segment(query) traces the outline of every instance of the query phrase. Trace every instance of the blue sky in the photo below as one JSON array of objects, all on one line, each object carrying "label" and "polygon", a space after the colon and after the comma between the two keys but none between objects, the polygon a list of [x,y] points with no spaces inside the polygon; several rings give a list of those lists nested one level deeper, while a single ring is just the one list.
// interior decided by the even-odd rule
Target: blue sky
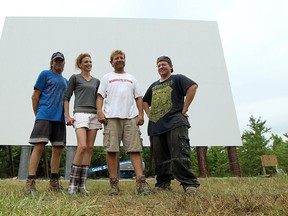
[{"label": "blue sky", "polygon": [[149,18],[217,21],[225,58],[238,120],[241,132],[248,129],[247,124],[251,115],[267,121],[267,126],[272,128],[272,132],[279,135],[288,132],[288,21],[288,1],[284,0],[271,1],[267,0],[256,0],[252,1],[244,0],[203,0],[199,1],[191,0],[90,0],[83,1],[67,0],[52,0],[43,2],[38,0],[10,0],[0,2],[0,34],[6,16],[18,16],[81,17],[104,17]]}]

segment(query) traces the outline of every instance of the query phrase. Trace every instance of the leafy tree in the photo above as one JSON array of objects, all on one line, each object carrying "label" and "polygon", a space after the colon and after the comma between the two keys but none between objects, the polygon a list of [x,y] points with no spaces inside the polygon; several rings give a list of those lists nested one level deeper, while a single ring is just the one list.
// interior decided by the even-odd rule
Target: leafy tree
[{"label": "leafy tree", "polygon": [[[272,133],[272,138],[273,142],[272,145],[273,155],[274,153],[277,157],[279,165],[279,167],[287,173],[288,169],[288,141],[283,141],[283,140],[280,136],[273,134]],[[286,136],[287,138],[287,133]],[[284,135],[285,137],[285,134]]]},{"label": "leafy tree", "polygon": [[260,156],[264,154],[271,154],[271,149],[269,149],[268,145],[271,139],[272,138],[266,138],[266,134],[270,132],[271,128],[266,128],[266,121],[262,121],[260,117],[257,120],[255,117],[251,116],[249,120],[249,124],[250,130],[245,130],[242,135],[242,139],[243,145],[238,148],[239,161],[240,163],[242,174],[244,176],[253,176],[258,175],[262,172],[262,168]]},{"label": "leafy tree", "polygon": [[[142,155],[142,160],[144,161],[145,165],[144,174],[147,176],[153,176],[155,175],[154,170],[153,161],[152,156],[150,150],[151,152],[151,148],[146,146],[144,148],[143,146]],[[153,167],[150,167],[150,161],[152,158],[152,162],[151,166]]]},{"label": "leafy tree", "polygon": [[7,152],[7,147],[5,146],[1,146],[0,144],[0,159],[1,157],[0,164],[0,178],[5,178],[10,177],[9,175],[10,171],[9,170],[9,166],[8,162],[9,162],[7,155],[8,155]]},{"label": "leafy tree", "polygon": [[199,170],[197,156],[197,147],[191,147],[191,154],[190,158],[192,163],[192,169],[195,174],[196,176],[198,172],[198,176],[199,174]]},{"label": "leafy tree", "polygon": [[[95,146],[93,150],[93,154],[92,155],[90,167],[92,168],[95,167],[106,165],[106,153],[103,146]],[[106,170],[102,170],[104,171],[100,171],[92,173],[89,177],[90,178],[96,179],[102,177],[108,177],[108,171]]]},{"label": "leafy tree", "polygon": [[[269,135],[271,128],[266,127],[266,121],[262,121],[261,118],[257,118],[250,116],[248,125],[250,129],[245,131],[242,135],[243,146],[238,147],[238,156],[241,168],[242,176],[253,176],[262,174],[262,168],[260,156],[264,154],[274,154],[277,156],[280,168],[284,170],[287,174],[288,170],[288,133],[284,134],[286,141],[277,135],[273,134],[269,137]],[[209,147],[207,151],[208,168],[210,176],[218,177],[231,176],[230,170],[228,156],[226,147]],[[11,177],[10,170],[10,166],[7,148],[7,146],[0,146],[0,178],[7,178]],[[95,146],[92,157],[91,163],[91,167],[106,165],[106,153],[103,146]],[[145,164],[145,168],[144,173],[147,175],[154,175],[154,169],[149,167],[150,165],[150,147],[143,147],[142,157]],[[17,176],[18,172],[21,152],[21,146],[12,146],[12,154],[14,166],[14,171]],[[192,168],[195,173],[199,173],[196,147],[192,147],[191,152]],[[66,155],[66,149],[64,149],[61,158],[60,169],[60,173],[63,177],[65,175]],[[44,177],[44,161],[42,156],[37,172],[39,178]],[[90,178],[108,177],[108,173],[107,170],[91,174]],[[47,147],[46,152],[48,171],[50,170],[51,147]],[[123,147],[120,147],[120,159],[121,161],[129,159],[129,155],[125,154]],[[152,169],[152,173],[148,172]]]},{"label": "leafy tree", "polygon": [[208,168],[209,172],[209,176],[220,177],[224,177],[231,176],[230,171],[229,160],[228,158],[227,147],[223,147],[216,146],[212,147],[209,147],[207,152]]},{"label": "leafy tree", "polygon": [[14,172],[16,173],[14,173],[17,177],[18,173],[20,160],[21,152],[21,146],[17,145],[18,146],[11,146],[12,148],[12,154],[13,160]]}]

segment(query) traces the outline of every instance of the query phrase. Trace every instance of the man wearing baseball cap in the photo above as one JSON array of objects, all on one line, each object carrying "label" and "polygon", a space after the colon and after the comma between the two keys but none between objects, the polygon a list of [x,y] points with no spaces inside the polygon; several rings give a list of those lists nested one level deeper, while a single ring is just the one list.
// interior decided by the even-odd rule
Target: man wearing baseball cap
[{"label": "man wearing baseball cap", "polygon": [[36,191],[35,183],[36,177],[36,172],[39,164],[40,158],[45,148],[46,144],[50,141],[52,146],[51,165],[51,171],[49,185],[49,190],[56,191],[63,189],[59,181],[59,173],[60,159],[63,148],[66,144],[66,128],[64,114],[64,98],[68,83],[68,81],[61,75],[64,69],[65,61],[64,55],[60,52],[56,52],[52,54],[49,70],[43,70],[39,75],[34,86],[34,90],[32,96],[32,105],[35,116],[35,123],[29,141],[30,144],[34,145],[33,150],[30,157],[28,178],[26,182],[26,185],[24,190],[26,194],[30,194]]},{"label": "man wearing baseball cap", "polygon": [[160,79],[150,85],[143,98],[143,107],[149,119],[148,128],[148,133],[153,151],[153,157],[155,161],[156,184],[155,185],[154,191],[167,191],[171,190],[171,180],[175,179],[179,181],[186,194],[193,194],[196,192],[196,188],[200,185],[195,175],[191,169],[191,162],[190,157],[191,153],[188,132],[188,128],[190,128],[187,112],[190,105],[195,96],[198,85],[192,80],[184,75],[178,74],[172,75],[173,69],[173,65],[171,59],[167,56],[160,56],[157,60],[157,66]]}]

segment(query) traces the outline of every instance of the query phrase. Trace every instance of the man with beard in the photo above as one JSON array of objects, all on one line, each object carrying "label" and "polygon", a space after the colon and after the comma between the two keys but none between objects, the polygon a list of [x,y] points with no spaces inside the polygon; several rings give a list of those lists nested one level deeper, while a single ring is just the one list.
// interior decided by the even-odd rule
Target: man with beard
[{"label": "man with beard", "polygon": [[24,190],[27,195],[36,191],[35,183],[36,177],[36,173],[42,153],[45,149],[46,144],[50,141],[52,146],[51,164],[51,171],[49,185],[49,190],[56,191],[63,189],[59,182],[59,168],[62,151],[66,144],[66,130],[64,112],[64,98],[68,82],[62,75],[64,69],[65,61],[64,55],[59,52],[54,52],[51,58],[50,65],[50,70],[45,70],[41,72],[34,86],[34,91],[32,97],[32,105],[35,116],[36,117],[34,127],[29,140],[30,144],[34,145],[29,164],[29,172],[27,182]]}]

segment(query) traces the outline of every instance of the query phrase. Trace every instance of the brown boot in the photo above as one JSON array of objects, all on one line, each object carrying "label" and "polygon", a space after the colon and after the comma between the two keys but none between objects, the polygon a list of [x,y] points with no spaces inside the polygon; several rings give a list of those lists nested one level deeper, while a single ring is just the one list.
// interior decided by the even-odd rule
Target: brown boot
[{"label": "brown boot", "polygon": [[119,181],[117,177],[110,177],[110,187],[111,187],[108,192],[109,194],[109,195],[113,196],[114,195],[118,195],[120,190],[119,191],[119,187],[118,185]]},{"label": "brown boot", "polygon": [[147,195],[152,194],[152,192],[151,188],[147,182],[146,183],[146,179],[144,175],[140,176],[137,176],[136,179],[136,194],[140,194]]},{"label": "brown boot", "polygon": [[30,194],[37,191],[35,186],[36,184],[35,179],[27,179],[26,184],[24,190],[24,191],[26,194]]},{"label": "brown boot", "polygon": [[49,190],[52,191],[59,191],[64,190],[63,186],[61,185],[59,179],[50,179],[49,186]]}]

